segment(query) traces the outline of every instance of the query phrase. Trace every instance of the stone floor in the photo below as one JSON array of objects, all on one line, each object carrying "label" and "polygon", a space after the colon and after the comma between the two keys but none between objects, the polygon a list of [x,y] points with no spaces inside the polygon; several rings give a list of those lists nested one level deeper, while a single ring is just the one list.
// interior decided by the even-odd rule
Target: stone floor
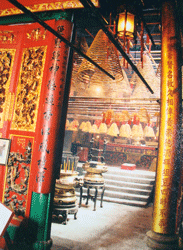
[{"label": "stone floor", "polygon": [[100,208],[99,201],[97,204],[97,210],[93,212],[93,202],[90,200],[88,208],[84,205],[78,209],[77,218],[75,221],[73,215],[69,215],[67,225],[56,223],[52,223],[51,236],[53,243],[52,250],[102,250],[106,249],[111,250],[147,250],[149,249],[146,244],[146,232],[150,230],[151,226],[153,206],[151,205],[146,208],[118,204],[107,202],[103,202],[103,208]]}]

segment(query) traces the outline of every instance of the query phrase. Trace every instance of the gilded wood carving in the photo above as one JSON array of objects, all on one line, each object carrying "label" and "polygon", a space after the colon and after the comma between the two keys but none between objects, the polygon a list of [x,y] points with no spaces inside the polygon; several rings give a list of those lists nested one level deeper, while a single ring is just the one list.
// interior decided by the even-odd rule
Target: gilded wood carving
[{"label": "gilded wood carving", "polygon": [[23,52],[22,62],[17,90],[13,119],[11,129],[26,131],[30,131],[34,132],[35,131],[38,109],[42,80],[45,61],[47,46],[41,46],[39,47],[25,48]]},{"label": "gilded wood carving", "polygon": [[[56,1],[50,0],[50,2],[48,3],[40,3],[29,5],[25,4],[25,8],[26,7],[32,12],[48,11],[53,10],[59,10],[72,9],[83,8],[83,6],[80,2],[79,0],[72,0],[64,1],[66,0],[60,1]],[[2,10],[0,6],[0,16],[6,16],[20,14],[22,13],[22,11],[14,7],[14,8],[3,9]],[[92,0],[93,4],[96,6],[98,6],[99,5],[98,0]]]},{"label": "gilded wood carving", "polygon": [[14,49],[0,49],[0,128],[2,128],[4,120],[6,119],[7,113],[7,111],[9,115],[9,110],[7,110],[9,105],[8,106],[9,102],[8,96],[10,81],[12,72],[13,64],[14,59],[16,50]]},{"label": "gilded wood carving", "polygon": [[[24,143],[20,145],[24,148],[24,153],[14,152],[10,152],[9,159],[7,167],[6,182],[5,186],[4,199],[4,204],[15,212],[15,215],[19,216],[19,215],[23,216],[25,215],[26,205],[26,199],[28,188],[30,170],[30,166],[32,153],[32,143],[29,141],[25,140],[25,138],[18,138],[17,141],[17,145],[23,142]],[[21,141],[19,143],[19,140],[23,140]]]}]

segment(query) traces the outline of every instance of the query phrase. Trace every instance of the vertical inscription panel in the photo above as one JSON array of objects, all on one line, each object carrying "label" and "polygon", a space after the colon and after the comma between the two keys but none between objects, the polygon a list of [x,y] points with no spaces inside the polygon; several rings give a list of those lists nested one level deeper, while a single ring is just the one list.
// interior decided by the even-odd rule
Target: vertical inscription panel
[{"label": "vertical inscription panel", "polygon": [[181,138],[181,115],[182,111],[181,106],[182,93],[180,65],[180,56],[181,48],[179,42],[180,40],[177,31],[177,27],[178,23],[176,19],[175,7],[173,1],[163,2],[162,9],[162,57],[161,102],[161,110],[160,131],[158,153],[157,171],[154,206],[153,217],[153,227],[154,232],[163,234],[174,235],[177,230],[176,216],[177,210],[177,205],[181,166],[180,146]]}]

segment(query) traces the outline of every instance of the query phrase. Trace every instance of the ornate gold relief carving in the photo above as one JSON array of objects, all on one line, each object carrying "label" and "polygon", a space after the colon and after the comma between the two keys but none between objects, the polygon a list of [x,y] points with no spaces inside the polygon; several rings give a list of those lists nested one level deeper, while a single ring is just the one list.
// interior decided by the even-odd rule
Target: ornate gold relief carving
[{"label": "ornate gold relief carving", "polygon": [[[79,0],[71,0],[67,1],[57,1],[59,2],[54,1],[50,1],[50,3],[46,3],[36,4],[29,6],[24,6],[32,12],[48,11],[53,10],[60,10],[76,8],[83,8],[83,6],[80,2]],[[4,16],[20,14],[22,13],[22,11],[16,8],[9,8],[11,9],[0,10],[0,16]],[[92,1],[95,6],[99,6],[99,1],[97,0],[92,0]]]},{"label": "ornate gold relief carving", "polygon": [[23,150],[24,148],[24,153],[16,152],[10,152],[7,168],[6,179],[4,194],[4,204],[8,207],[14,211],[15,215],[20,216],[24,216],[25,214],[26,206],[26,202],[28,189],[30,170],[31,159],[32,153],[32,143],[29,141],[27,144],[27,139],[23,138],[22,137],[22,142],[24,139],[24,145],[22,145]]},{"label": "ornate gold relief carving", "polygon": [[0,31],[0,42],[4,44],[10,43],[13,44],[11,43],[16,42],[16,36],[13,31]]},{"label": "ornate gold relief carving", "polygon": [[13,112],[14,98],[14,93],[9,92],[6,96],[7,98],[7,99],[4,110],[4,121],[11,121],[12,116]]},{"label": "ornate gold relief carving", "polygon": [[39,28],[33,30],[29,33],[27,33],[27,39],[31,39],[36,41],[41,40],[45,40],[46,36],[46,31],[44,28],[44,32]]},{"label": "ornate gold relief carving", "polygon": [[47,46],[41,46],[39,47],[25,48],[23,52],[22,61],[19,80],[18,84],[14,111],[12,124],[11,129],[21,130],[26,131],[30,131],[34,132],[35,131],[38,109],[42,80],[45,61],[46,53]]},{"label": "ornate gold relief carving", "polygon": [[6,105],[10,102],[9,98],[11,98],[8,93],[9,92],[9,88],[11,76],[12,72],[13,64],[14,59],[16,50],[14,49],[0,49],[0,128],[2,128],[5,117],[9,115],[9,110],[7,110],[7,107],[11,105]]}]

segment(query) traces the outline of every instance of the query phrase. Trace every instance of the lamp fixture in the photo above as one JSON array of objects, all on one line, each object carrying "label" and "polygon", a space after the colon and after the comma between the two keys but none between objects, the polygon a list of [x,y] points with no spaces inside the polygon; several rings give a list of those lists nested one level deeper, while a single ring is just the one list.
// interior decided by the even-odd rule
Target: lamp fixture
[{"label": "lamp fixture", "polygon": [[119,13],[118,18],[117,32],[119,37],[123,39],[123,37],[129,39],[133,39],[134,37],[134,17],[136,17],[132,14],[126,11],[125,12]]}]

